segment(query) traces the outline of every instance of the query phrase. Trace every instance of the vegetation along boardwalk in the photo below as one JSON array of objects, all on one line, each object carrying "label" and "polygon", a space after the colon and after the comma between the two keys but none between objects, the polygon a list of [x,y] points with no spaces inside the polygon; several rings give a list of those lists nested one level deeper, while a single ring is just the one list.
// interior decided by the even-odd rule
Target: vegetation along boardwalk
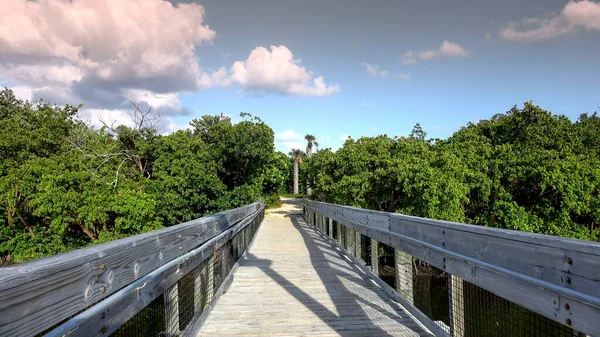
[{"label": "vegetation along boardwalk", "polygon": [[284,207],[270,212],[266,217],[246,257],[235,272],[233,281],[227,292],[220,297],[198,336],[432,336],[429,332],[389,296],[333,244],[303,220],[301,207],[293,205],[296,200],[287,200]]}]

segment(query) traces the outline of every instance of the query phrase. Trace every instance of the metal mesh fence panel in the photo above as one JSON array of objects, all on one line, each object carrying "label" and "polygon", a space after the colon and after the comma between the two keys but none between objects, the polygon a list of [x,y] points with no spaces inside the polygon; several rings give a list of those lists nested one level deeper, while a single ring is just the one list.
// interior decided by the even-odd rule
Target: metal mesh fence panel
[{"label": "metal mesh fence panel", "polygon": [[334,240],[338,241],[339,234],[338,229],[338,223],[334,220],[332,220],[332,235],[331,235]]},{"label": "metal mesh fence panel", "polygon": [[395,289],[395,279],[394,256],[394,249],[388,245],[378,242],[378,253],[377,251],[378,262],[377,275],[386,283],[391,287]]},{"label": "metal mesh fence panel", "polygon": [[[484,289],[441,270],[404,252],[372,239],[353,230],[331,219],[323,217],[323,222],[316,222],[316,227],[335,240],[350,254],[366,265],[371,265],[373,272],[388,285],[396,290],[399,295],[411,303],[451,336],[460,337],[586,337],[567,326],[554,321],[500,297]],[[318,219],[322,215],[316,215],[314,219]]]},{"label": "metal mesh fence panel", "polygon": [[361,242],[360,245],[361,251],[360,249],[361,258],[367,266],[371,266],[371,238],[367,236],[361,234],[360,237]]},{"label": "metal mesh fence panel", "polygon": [[223,283],[237,261],[251,242],[263,217],[262,212],[249,224],[221,246],[209,257],[192,270],[183,276],[173,285],[112,334],[110,336],[123,337],[133,336],[137,337],[150,336],[173,337],[185,335],[198,317],[202,314],[206,307],[213,299],[215,293]]},{"label": "metal mesh fence panel", "polygon": [[178,300],[179,322],[179,329],[184,330],[192,320],[195,314],[195,300],[194,296],[195,286],[194,282],[195,282],[194,272],[192,271],[182,277],[178,282]]},{"label": "metal mesh fence panel", "polygon": [[451,336],[456,337],[563,337],[581,336],[572,329],[498,296],[484,289],[453,275],[449,274],[402,251],[395,251],[396,289],[399,294],[410,302]]},{"label": "metal mesh fence panel", "polygon": [[165,336],[166,332],[165,321],[165,315],[164,298],[162,294],[161,294],[147,306],[133,317],[126,323],[114,332],[111,336],[116,337],[133,337],[156,336]]}]

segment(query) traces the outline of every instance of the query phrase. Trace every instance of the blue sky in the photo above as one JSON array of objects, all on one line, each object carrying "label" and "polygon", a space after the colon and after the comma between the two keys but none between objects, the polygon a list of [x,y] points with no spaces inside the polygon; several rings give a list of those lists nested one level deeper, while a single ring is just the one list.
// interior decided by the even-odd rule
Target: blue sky
[{"label": "blue sky", "polygon": [[[125,99],[137,98],[161,106],[172,130],[184,126],[193,117],[222,112],[235,118],[241,110],[259,116],[275,130],[277,149],[288,152],[291,146],[301,146],[303,134],[312,133],[323,147],[340,147],[344,136],[406,135],[418,121],[431,137],[446,137],[465,123],[487,118],[530,100],[548,110],[576,119],[580,113],[600,110],[600,3],[592,1],[377,1],[352,3],[345,1],[200,1],[183,9],[178,2],[167,4],[153,0],[167,15],[157,14],[146,22],[150,31],[155,24],[155,37],[174,27],[161,41],[159,36],[151,48],[143,44],[138,55],[114,48],[108,51],[82,42],[85,58],[80,51],[77,57],[19,47],[1,34],[0,53],[0,81],[31,98],[43,97],[51,85],[39,86],[40,81],[22,68],[31,67],[13,56],[27,54],[40,63],[40,71],[54,67],[52,74],[69,74],[70,92],[49,97],[54,101],[79,99],[95,113],[117,116]],[[250,61],[254,52],[270,55],[272,46],[283,47],[293,55],[289,65],[254,63]],[[35,9],[15,6],[29,20],[50,20],[50,11],[42,5]],[[131,27],[105,27],[107,43],[118,38],[109,33],[123,29],[135,39],[144,40],[143,30],[134,35]],[[177,68],[166,61],[175,57],[168,52],[179,48],[184,55],[191,48],[194,59],[177,58],[184,66]],[[78,40],[63,31],[50,31],[43,34],[63,39],[67,47],[79,47]],[[143,69],[126,76],[116,76],[129,64],[134,66],[150,62]],[[197,25],[201,31],[179,33],[179,22]],[[115,44],[127,50],[131,43],[116,40]],[[67,2],[57,0],[67,10],[78,11]],[[105,62],[110,71],[101,72],[102,66],[88,66]],[[121,60],[126,59],[121,68],[114,68],[115,59]],[[313,83],[314,79],[323,76],[323,87]],[[241,62],[243,72],[232,68],[235,62]],[[101,98],[121,103],[105,105]],[[198,81],[204,73],[212,80]],[[0,14],[0,23],[6,24],[8,19]],[[159,69],[151,69],[155,64],[164,65]],[[28,13],[37,11],[37,19]]]}]

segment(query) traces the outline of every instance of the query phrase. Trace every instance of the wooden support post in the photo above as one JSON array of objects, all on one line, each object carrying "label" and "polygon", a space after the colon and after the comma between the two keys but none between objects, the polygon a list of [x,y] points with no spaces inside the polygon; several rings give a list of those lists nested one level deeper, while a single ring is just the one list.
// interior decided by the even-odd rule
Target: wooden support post
[{"label": "wooden support post", "polygon": [[343,243],[342,236],[342,223],[341,225],[338,221],[337,225],[337,229],[336,227],[337,233],[337,240],[340,245],[344,244]]},{"label": "wooden support post", "polygon": [[329,236],[332,237],[333,237],[333,220],[330,218],[328,222],[329,230]]},{"label": "wooden support post", "polygon": [[413,292],[413,260],[411,255],[402,251],[395,249],[395,263],[396,291],[403,297],[411,303],[414,303]]},{"label": "wooden support post", "polygon": [[346,251],[351,254],[349,255],[355,256],[355,249],[354,242],[355,235],[353,230],[347,227],[346,228]]},{"label": "wooden support post", "polygon": [[319,217],[319,228],[323,233],[324,229],[324,215],[320,214]]},{"label": "wooden support post", "polygon": [[203,279],[203,270],[200,269],[201,265],[193,269],[194,271],[194,313],[198,313],[202,312],[203,308],[203,298],[202,287],[206,285]]},{"label": "wooden support post", "polygon": [[179,318],[178,287],[178,283],[176,283],[166,290],[164,296],[165,305],[166,332],[165,337],[176,337],[180,335],[179,326]]},{"label": "wooden support post", "polygon": [[356,252],[355,256],[359,261],[363,261],[364,262],[362,259],[362,253],[361,240],[361,236],[360,232],[356,231],[355,232],[355,252]]},{"label": "wooden support post", "polygon": [[378,263],[379,259],[378,254],[378,242],[375,240],[371,238],[371,270],[374,274],[379,276],[378,267]]},{"label": "wooden support post", "polygon": [[449,293],[450,299],[451,327],[452,337],[464,337],[465,327],[464,299],[463,286],[463,280],[456,276],[450,274],[450,289]]},{"label": "wooden support post", "polygon": [[214,253],[213,253],[208,260],[207,273],[207,292],[206,290],[207,296],[207,304],[211,301],[214,294],[214,262],[215,258],[214,257]]}]

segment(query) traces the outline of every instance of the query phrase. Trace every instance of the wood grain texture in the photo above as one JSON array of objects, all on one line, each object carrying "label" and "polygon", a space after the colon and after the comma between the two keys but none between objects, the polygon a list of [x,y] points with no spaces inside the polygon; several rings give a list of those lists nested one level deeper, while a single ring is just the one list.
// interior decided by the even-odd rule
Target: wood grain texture
[{"label": "wood grain texture", "polygon": [[[395,214],[363,210],[349,207],[304,200],[304,205],[309,211],[321,213],[371,238],[408,253],[426,262],[522,306],[563,324],[568,320],[574,328],[592,335],[600,335],[600,320],[592,318],[600,316],[600,244],[592,242],[507,230],[454,223]],[[380,217],[386,214],[390,219],[387,230]],[[376,224],[371,226],[368,215],[377,216]]]},{"label": "wood grain texture", "polygon": [[248,250],[247,255],[233,275],[233,281],[226,293],[221,296],[202,328],[198,336],[416,336],[433,336],[429,332],[375,283],[327,238],[305,223],[299,208],[295,214],[273,214],[267,216],[256,236],[253,246]]},{"label": "wood grain texture", "polygon": [[185,253],[201,245],[262,207],[261,202],[198,219],[179,225],[49,257],[25,263],[0,268],[0,336],[23,336],[34,335],[51,327],[112,294]]},{"label": "wood grain texture", "polygon": [[[79,336],[83,337],[94,336],[108,336],[154,300],[173,286],[182,277],[192,271],[204,261],[212,257],[217,250],[260,215],[262,208],[241,221],[210,240],[200,247],[169,262],[130,284],[105,300],[97,304],[66,322],[46,335],[47,337],[70,336]],[[209,278],[208,283],[212,284]]]}]

